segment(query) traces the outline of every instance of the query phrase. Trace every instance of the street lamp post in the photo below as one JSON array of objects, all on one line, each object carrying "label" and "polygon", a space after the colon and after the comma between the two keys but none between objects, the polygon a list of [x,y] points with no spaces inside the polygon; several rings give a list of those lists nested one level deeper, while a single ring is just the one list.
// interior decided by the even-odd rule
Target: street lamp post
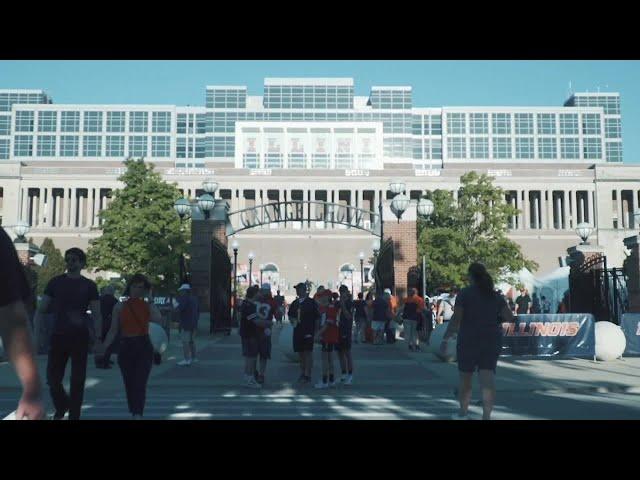
[{"label": "street lamp post", "polygon": [[350,274],[351,278],[351,292],[353,295],[354,291],[354,273],[355,269],[354,265],[350,264],[349,267]]},{"label": "street lamp post", "polygon": [[234,272],[233,295],[233,318],[235,323],[237,319],[237,263],[238,249],[239,245],[237,240],[234,239],[232,243],[232,247],[234,254]]},{"label": "street lamp post", "polygon": [[[179,216],[180,220],[180,230],[182,234],[182,226],[184,219],[189,217],[191,213],[191,205],[189,201],[185,198],[179,198],[174,204],[174,209]],[[179,259],[179,269],[180,283],[186,283],[186,278],[184,260],[184,256],[182,252]]]},{"label": "street lamp post", "polygon": [[361,251],[359,254],[360,266],[361,286],[361,292],[364,292],[364,272],[363,268],[364,264],[364,258],[365,254]]},{"label": "street lamp post", "polygon": [[578,224],[575,230],[578,236],[580,237],[582,241],[581,245],[589,245],[588,239],[593,230],[590,224],[585,222],[581,222],[583,223]]},{"label": "street lamp post", "polygon": [[262,286],[263,282],[263,278],[264,264],[260,264],[259,269],[260,267],[260,286]]},{"label": "street lamp post", "polygon": [[255,257],[254,253],[253,252],[249,252],[248,256],[249,262],[249,287],[251,287],[252,283],[252,264]]}]

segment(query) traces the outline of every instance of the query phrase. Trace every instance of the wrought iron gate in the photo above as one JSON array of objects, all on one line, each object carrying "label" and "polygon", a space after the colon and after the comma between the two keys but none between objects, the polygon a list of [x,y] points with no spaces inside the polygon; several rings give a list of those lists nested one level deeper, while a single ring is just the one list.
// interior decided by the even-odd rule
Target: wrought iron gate
[{"label": "wrought iron gate", "polygon": [[211,257],[210,280],[210,310],[211,314],[210,333],[224,331],[229,334],[231,330],[231,288],[232,266],[226,247],[218,240],[214,238],[211,241]]},{"label": "wrought iron gate", "polygon": [[395,288],[394,279],[394,248],[393,239],[389,238],[381,245],[379,253],[376,259],[374,270],[374,275],[377,292],[382,292],[385,288],[389,288],[394,293]]}]

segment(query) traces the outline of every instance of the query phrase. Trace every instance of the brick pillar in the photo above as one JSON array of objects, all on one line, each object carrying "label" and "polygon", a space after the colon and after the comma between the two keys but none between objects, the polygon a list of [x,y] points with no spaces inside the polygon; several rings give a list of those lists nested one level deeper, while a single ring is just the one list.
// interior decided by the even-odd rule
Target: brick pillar
[{"label": "brick pillar", "polygon": [[383,215],[384,221],[384,232],[385,240],[392,237],[394,245],[394,276],[395,290],[394,294],[398,297],[404,297],[407,293],[410,269],[418,264],[417,255],[417,231],[416,204],[412,201],[399,222],[390,209],[390,201],[384,203]]},{"label": "brick pillar", "polygon": [[638,235],[635,235],[624,239],[624,246],[631,251],[625,262],[625,268],[628,281],[627,285],[629,302],[628,311],[634,313],[640,313],[640,239]]},{"label": "brick pillar", "polygon": [[209,298],[211,253],[211,239],[215,238],[227,246],[226,227],[226,218],[228,205],[226,200],[217,199],[209,219],[205,219],[199,209],[194,209],[191,230],[191,258],[190,265],[191,281],[193,292],[198,298],[201,312],[210,312]]}]

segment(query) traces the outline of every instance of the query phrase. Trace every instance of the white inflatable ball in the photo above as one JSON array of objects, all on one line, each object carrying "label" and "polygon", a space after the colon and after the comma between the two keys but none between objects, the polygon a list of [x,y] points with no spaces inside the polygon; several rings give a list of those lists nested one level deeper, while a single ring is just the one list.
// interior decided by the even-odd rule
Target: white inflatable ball
[{"label": "white inflatable ball", "polygon": [[162,354],[167,349],[168,345],[168,339],[165,331],[163,327],[156,323],[149,323],[149,336],[155,352]]},{"label": "white inflatable ball", "polygon": [[293,326],[290,324],[284,324],[280,332],[278,343],[281,351],[286,359],[292,362],[299,362],[299,358],[298,354],[294,352],[293,347]]},{"label": "white inflatable ball", "polygon": [[595,323],[595,351],[596,359],[602,361],[611,361],[621,357],[626,347],[626,339],[621,328],[613,323],[606,321],[599,321]]},{"label": "white inflatable ball", "polygon": [[456,350],[457,342],[455,338],[450,338],[447,345],[447,351],[444,356],[440,351],[441,343],[448,326],[447,322],[436,326],[431,334],[429,350],[440,360],[444,362],[455,362],[457,358]]}]

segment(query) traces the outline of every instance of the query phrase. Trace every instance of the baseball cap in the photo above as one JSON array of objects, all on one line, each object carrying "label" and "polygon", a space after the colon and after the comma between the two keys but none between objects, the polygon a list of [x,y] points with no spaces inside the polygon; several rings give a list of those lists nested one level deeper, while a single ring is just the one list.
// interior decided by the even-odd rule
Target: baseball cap
[{"label": "baseball cap", "polygon": [[391,295],[392,292],[391,291],[389,288],[385,288],[387,289],[384,289],[384,293],[387,294]]},{"label": "baseball cap", "polygon": [[178,291],[187,290],[191,290],[191,286],[188,284],[182,284],[178,289]]}]

